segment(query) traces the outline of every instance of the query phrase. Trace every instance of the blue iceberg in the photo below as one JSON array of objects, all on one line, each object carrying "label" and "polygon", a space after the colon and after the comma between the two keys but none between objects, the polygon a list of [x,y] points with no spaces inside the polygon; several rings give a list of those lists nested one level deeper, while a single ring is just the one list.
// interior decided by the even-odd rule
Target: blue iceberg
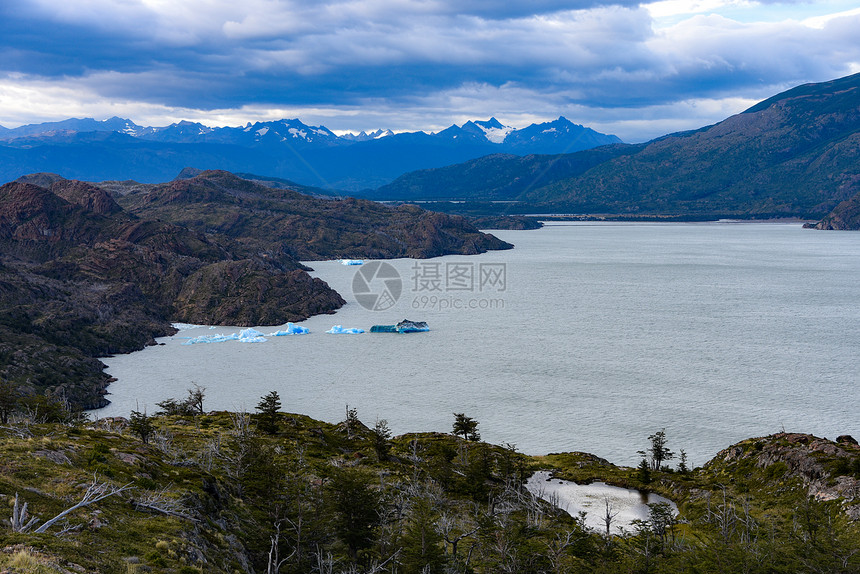
[{"label": "blue iceberg", "polygon": [[325,333],[332,334],[360,334],[366,332],[362,329],[356,328],[344,328],[340,325],[335,325],[329,330]]},{"label": "blue iceberg", "polygon": [[364,260],[354,259],[341,259],[340,262],[344,265],[362,265],[364,264]]},{"label": "blue iceberg", "polygon": [[241,331],[238,338],[239,342],[246,343],[257,343],[266,342],[267,340],[262,333],[252,328],[248,328]]},{"label": "blue iceberg", "polygon": [[308,328],[302,326],[296,325],[290,322],[287,325],[285,330],[279,330],[268,335],[274,337],[279,336],[296,335],[300,335],[307,334],[310,332]]},{"label": "blue iceberg", "polygon": [[426,322],[420,321],[413,321],[405,319],[395,325],[375,325],[371,327],[370,332],[373,333],[402,333],[425,332],[430,330]]}]

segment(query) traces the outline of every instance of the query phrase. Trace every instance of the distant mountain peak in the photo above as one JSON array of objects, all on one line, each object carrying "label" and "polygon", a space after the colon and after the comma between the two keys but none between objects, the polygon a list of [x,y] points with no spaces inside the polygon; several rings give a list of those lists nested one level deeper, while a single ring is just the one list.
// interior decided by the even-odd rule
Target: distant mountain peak
[{"label": "distant mountain peak", "polygon": [[501,129],[505,128],[495,117],[491,117],[488,121],[474,121],[473,123],[485,129]]},{"label": "distant mountain peak", "polygon": [[491,117],[488,121],[478,121],[472,122],[483,131],[487,140],[493,143],[499,144],[503,143],[505,139],[510,133],[514,131],[514,128],[509,126],[505,126],[498,121],[495,117]]}]

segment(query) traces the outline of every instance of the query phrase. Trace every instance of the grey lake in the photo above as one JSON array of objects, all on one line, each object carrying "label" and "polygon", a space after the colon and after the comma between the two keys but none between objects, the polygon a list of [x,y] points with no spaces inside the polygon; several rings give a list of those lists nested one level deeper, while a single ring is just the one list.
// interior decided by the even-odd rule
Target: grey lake
[{"label": "grey lake", "polygon": [[[193,382],[206,388],[205,408],[253,411],[261,396],[276,389],[285,409],[332,422],[343,420],[346,405],[356,408],[360,419],[369,425],[386,418],[394,432],[450,431],[455,411],[477,419],[483,440],[511,444],[529,454],[585,450],[619,464],[635,465],[649,435],[665,427],[670,450],[685,449],[692,465],[701,465],[720,450],[741,439],[788,430],[835,438],[838,434],[860,434],[860,233],[804,230],[799,223],[579,223],[546,225],[542,230],[492,232],[517,246],[514,250],[425,260],[401,260],[352,266],[333,261],[307,263],[349,302],[339,312],[302,321],[309,334],[272,337],[281,326],[257,326],[266,342],[244,343],[238,340],[188,344],[242,331],[237,327],[192,327],[140,352],[104,359],[116,381],[109,386],[111,404],[94,416],[127,416],[132,409],[156,411],[155,403],[171,397],[182,398]],[[429,323],[429,333],[326,334],[333,325],[368,330],[373,324],[393,324],[405,318]]]}]

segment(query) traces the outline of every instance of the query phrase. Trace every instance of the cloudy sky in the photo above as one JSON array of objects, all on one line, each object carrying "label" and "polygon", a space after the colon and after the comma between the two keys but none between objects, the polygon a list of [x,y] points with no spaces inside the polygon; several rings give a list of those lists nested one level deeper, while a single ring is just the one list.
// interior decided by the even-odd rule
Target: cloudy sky
[{"label": "cloudy sky", "polygon": [[631,142],[714,123],[784,89],[803,83],[822,81],[860,72],[860,1],[824,0],[815,2],[723,0],[666,0],[645,5],[631,0],[63,0],[1,0],[0,5],[0,125],[7,127],[71,117],[127,117],[142,125],[165,125],[185,118],[215,126],[294,117],[341,132],[378,129],[435,131],[456,123],[495,116],[505,124],[518,127],[562,116]]}]

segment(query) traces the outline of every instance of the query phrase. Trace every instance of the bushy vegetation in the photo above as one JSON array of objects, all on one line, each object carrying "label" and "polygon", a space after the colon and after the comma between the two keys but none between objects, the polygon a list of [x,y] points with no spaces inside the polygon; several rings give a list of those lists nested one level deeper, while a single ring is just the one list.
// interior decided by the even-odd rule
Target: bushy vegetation
[{"label": "bushy vegetation", "polygon": [[[812,498],[802,471],[810,464],[823,470],[822,485],[850,476],[859,458],[857,447],[796,435],[781,435],[740,443],[723,452],[704,468],[684,471],[646,463],[650,483],[642,485],[640,469],[620,467],[583,452],[527,457],[510,445],[502,447],[439,432],[392,437],[385,420],[368,429],[350,407],[342,424],[331,424],[273,410],[281,400],[272,392],[261,399],[257,414],[189,411],[182,414],[146,416],[146,441],[129,421],[113,419],[90,423],[27,423],[17,412],[0,431],[0,501],[5,525],[0,530],[0,571],[337,573],[342,572],[434,573],[715,572],[860,572],[860,527],[847,516],[844,497],[825,502]],[[537,468],[552,468],[557,477],[649,488],[678,502],[681,513],[676,517],[666,505],[652,504],[650,517],[623,532],[612,526],[611,537],[585,529],[582,517],[572,517],[528,493],[522,483]],[[107,496],[81,507],[80,503],[94,486]],[[667,448],[668,437],[662,432],[650,447]],[[453,423],[475,422],[461,414]],[[43,533],[36,530],[62,514]],[[812,453],[798,464],[800,451]]]}]

